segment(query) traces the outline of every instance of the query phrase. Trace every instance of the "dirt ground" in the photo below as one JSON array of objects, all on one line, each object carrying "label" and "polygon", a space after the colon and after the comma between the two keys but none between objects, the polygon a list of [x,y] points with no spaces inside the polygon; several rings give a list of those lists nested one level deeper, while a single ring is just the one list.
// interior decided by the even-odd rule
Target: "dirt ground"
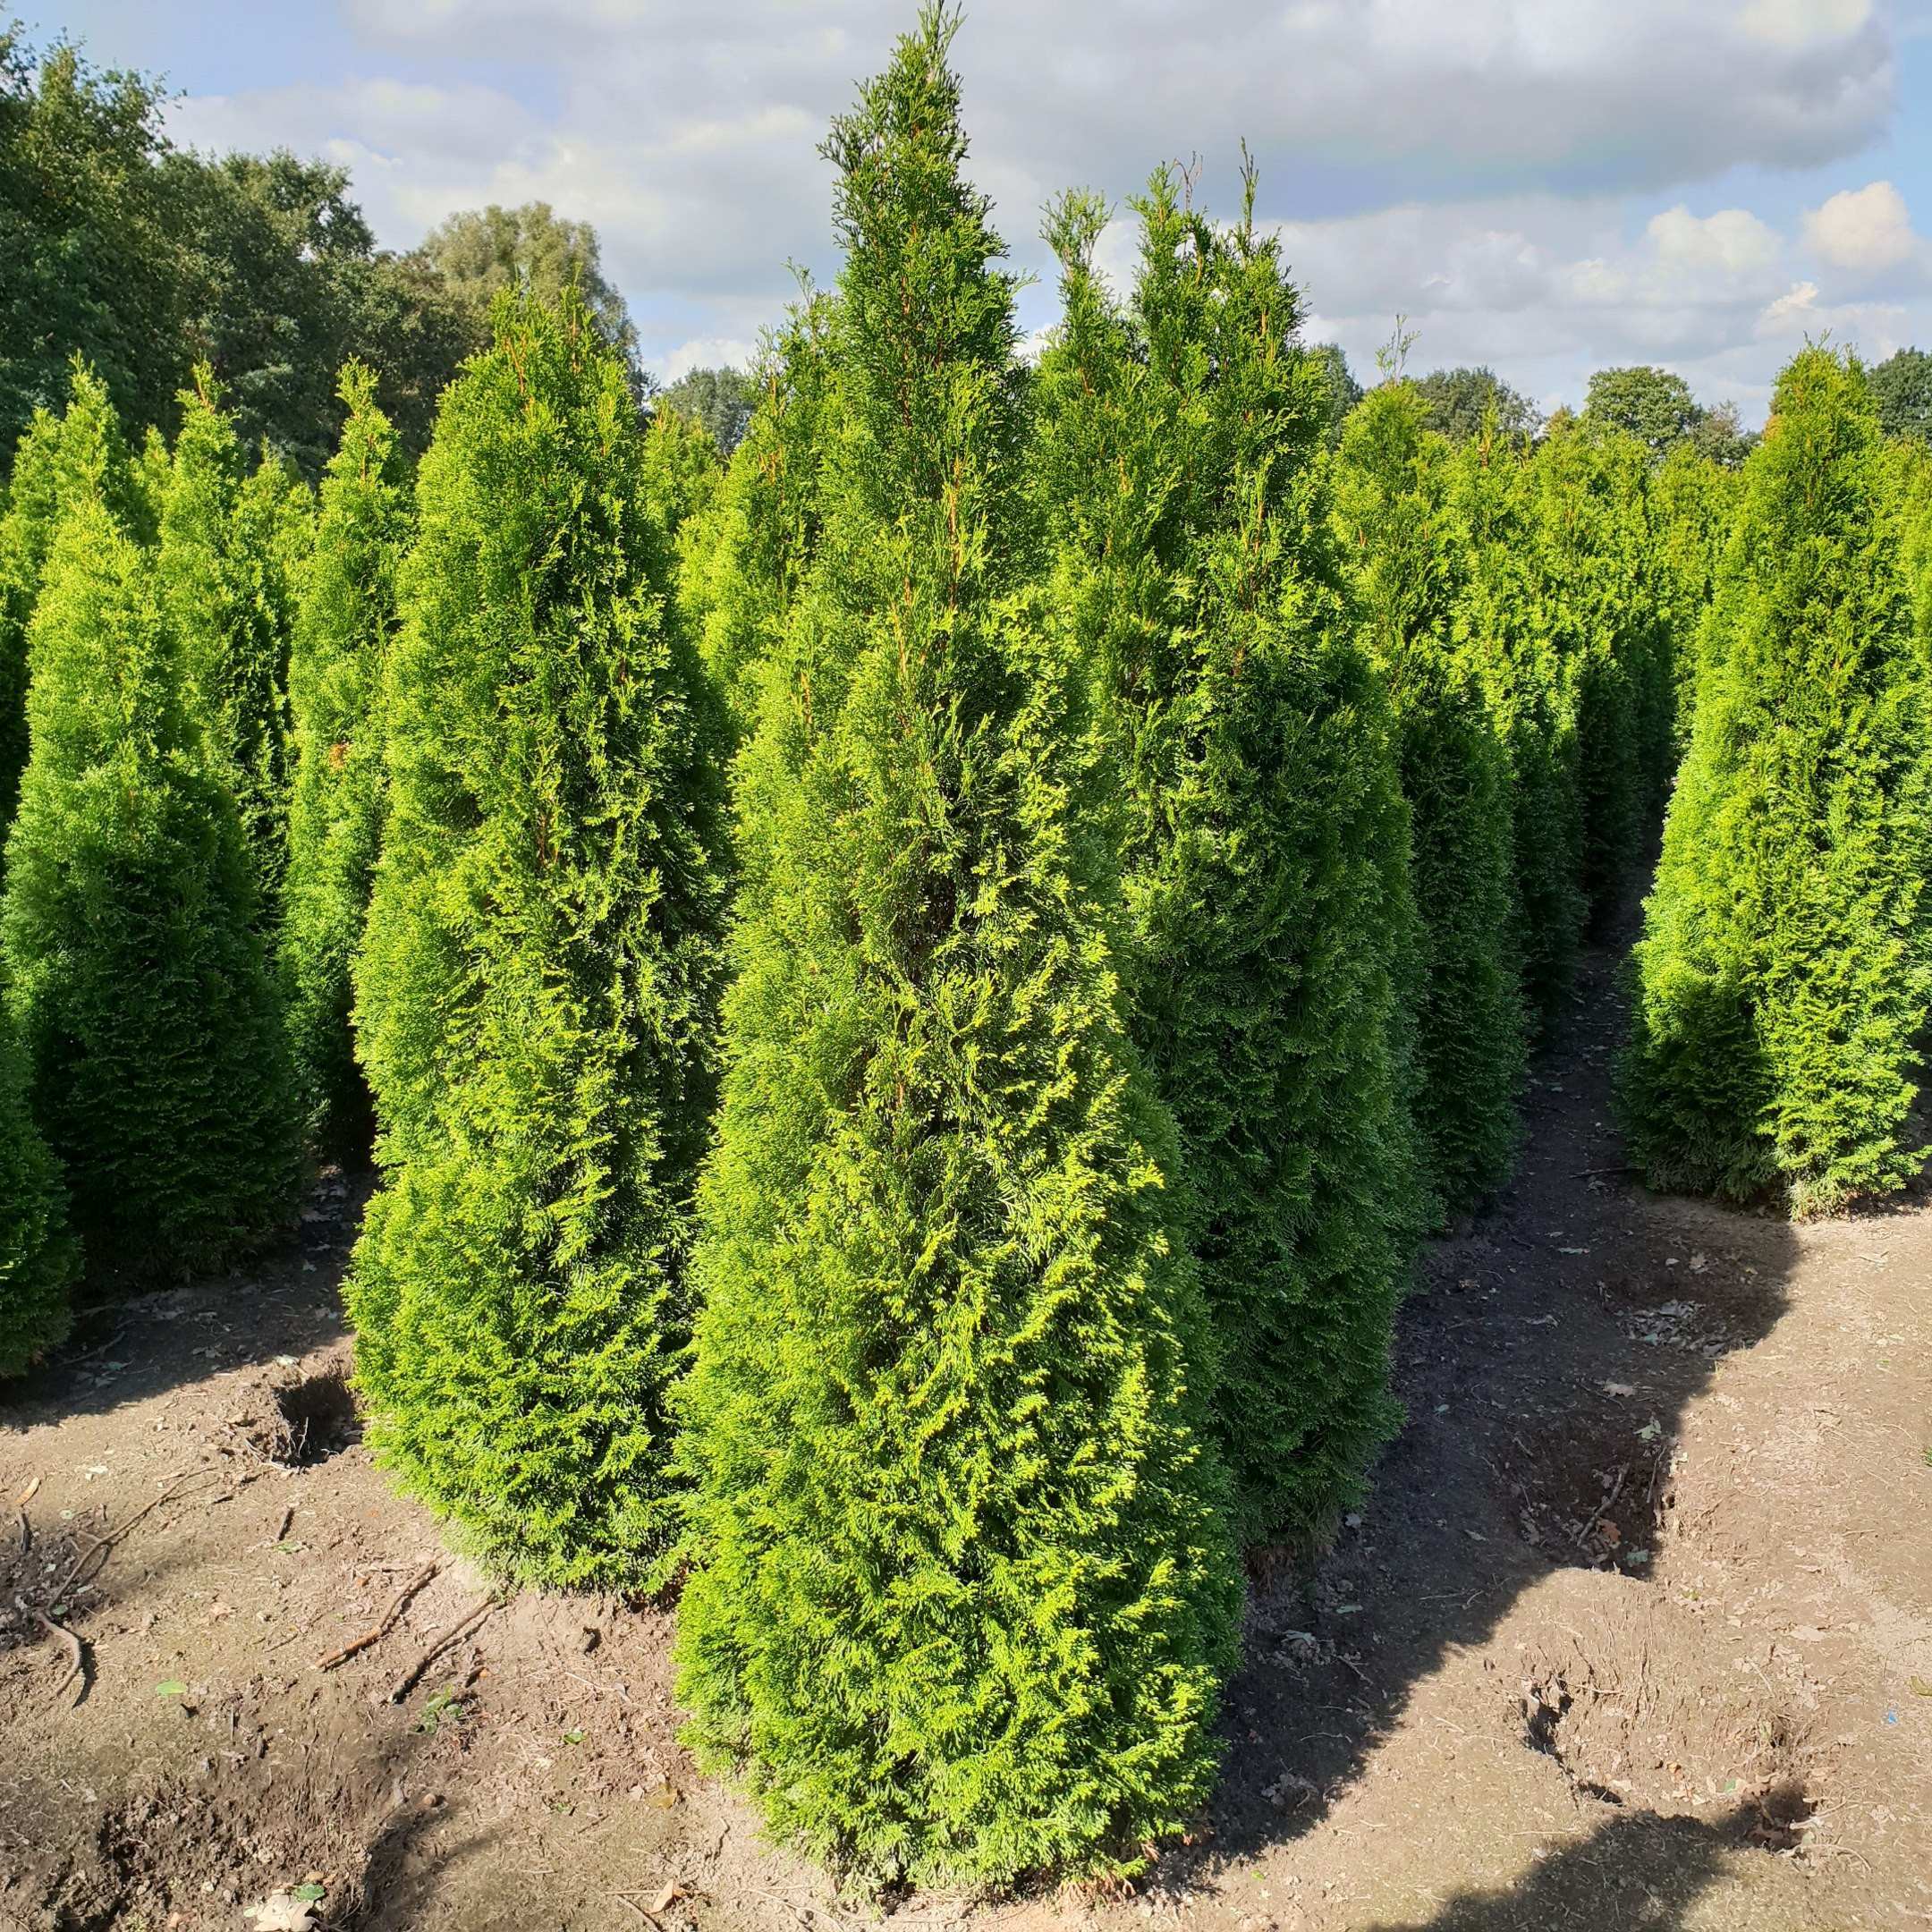
[{"label": "dirt ground", "polygon": [[[1226,1779],[1211,1817],[1130,1896],[842,1901],[818,1873],[764,1847],[744,1806],[694,1771],[675,1741],[665,1614],[607,1601],[524,1595],[499,1606],[418,1507],[395,1500],[356,1439],[337,1288],[363,1186],[326,1180],[296,1244],[253,1270],[97,1312],[50,1364],[0,1397],[0,1924],[14,1928],[704,1928],[997,1923],[1020,1932],[1121,1932],[1151,1919],[1214,1932],[1521,1932],[1892,1927],[1932,1923],[1932,1208],[1920,1193],[1891,1210],[1801,1228],[1642,1191],[1607,1125],[1607,1061],[1618,1030],[1611,954],[1590,959],[1567,1038],[1537,1072],[1520,1178],[1473,1226],[1435,1246],[1400,1326],[1396,1378],[1411,1419],[1331,1550],[1308,1570],[1284,1563],[1253,1591],[1247,1667],[1228,1697]],[[374,1629],[384,1634],[332,1670],[318,1662]],[[65,1684],[72,1652],[41,1612],[83,1645],[84,1675]]]}]

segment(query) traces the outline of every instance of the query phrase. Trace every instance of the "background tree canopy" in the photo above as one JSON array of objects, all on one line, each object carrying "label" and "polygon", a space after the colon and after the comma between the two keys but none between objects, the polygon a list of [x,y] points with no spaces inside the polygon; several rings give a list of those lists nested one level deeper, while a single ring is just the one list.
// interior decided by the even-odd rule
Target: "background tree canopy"
[{"label": "background tree canopy", "polygon": [[1419,379],[1415,386],[1424,407],[1424,427],[1458,444],[1467,440],[1481,430],[1487,411],[1494,406],[1502,429],[1508,436],[1534,435],[1541,426],[1541,417],[1532,402],[1486,367],[1439,369]]}]

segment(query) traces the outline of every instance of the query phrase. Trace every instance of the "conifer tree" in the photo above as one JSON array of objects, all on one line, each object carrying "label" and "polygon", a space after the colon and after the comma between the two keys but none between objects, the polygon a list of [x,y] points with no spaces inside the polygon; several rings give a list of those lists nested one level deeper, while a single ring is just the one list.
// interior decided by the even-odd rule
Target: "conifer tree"
[{"label": "conifer tree", "polygon": [[1564,1006],[1587,911],[1581,886],[1583,820],[1574,684],[1563,625],[1549,619],[1550,589],[1538,568],[1536,499],[1530,461],[1493,416],[1481,432],[1456,449],[1451,473],[1452,505],[1470,544],[1470,572],[1462,596],[1467,657],[1482,680],[1508,770],[1515,894],[1514,943],[1528,1014],[1546,1027]]},{"label": "conifer tree", "polygon": [[77,361],[65,417],[38,410],[16,450],[0,518],[0,833],[12,822],[27,756],[28,631],[48,554],[65,507],[76,495],[96,487],[114,492],[114,508],[129,529],[143,538],[152,536],[153,512],[138,470],[131,464],[105,386],[90,368]]},{"label": "conifer tree", "polygon": [[1471,1206],[1503,1180],[1512,1159],[1524,1040],[1514,928],[1513,843],[1508,767],[1479,673],[1466,652],[1469,541],[1449,504],[1449,445],[1423,427],[1423,407],[1411,385],[1397,381],[1373,391],[1351,415],[1337,469],[1337,523],[1352,564],[1368,642],[1391,688],[1402,787],[1410,806],[1419,955],[1416,974],[1416,1116],[1428,1156],[1428,1182],[1442,1210],[1452,1215]]},{"label": "conifer tree", "polygon": [[692,650],[665,614],[672,547],[647,500],[644,450],[623,365],[573,292],[557,309],[500,297],[494,343],[446,392],[417,484],[418,537],[404,564],[387,681],[389,810],[355,982],[358,1046],[376,1105],[382,1188],[370,1205],[347,1289],[373,1442],[409,1489],[453,1519],[489,1560],[519,1575],[569,1585],[634,1586],[648,1579],[674,1532],[664,1400],[688,1331],[683,1267],[690,1194],[712,1106],[719,918],[717,733]]},{"label": "conifer tree", "polygon": [[1181,1127],[1190,1230],[1224,1359],[1217,1421],[1246,1541],[1301,1538],[1344,1496],[1396,1415],[1386,1391],[1390,1323],[1419,1215],[1413,1143],[1401,1102],[1395,981],[1411,941],[1406,826],[1378,683],[1353,639],[1322,462],[1328,412],[1323,366],[1297,349],[1300,298],[1250,216],[1224,231],[1182,203],[1177,177],[1160,171],[1141,202],[1142,259],[1131,314],[1114,310],[1089,260],[1106,211],[1087,197],[1063,202],[1051,232],[1063,263],[1066,323],[1038,370],[1038,484],[1056,549],[1055,592],[1101,686],[1108,765],[1120,777],[1119,827],[1134,936],[1128,961],[1135,1035]]},{"label": "conifer tree", "polygon": [[832,299],[809,288],[765,343],[753,380],[753,405],[718,492],[681,534],[680,591],[691,610],[710,674],[725,697],[741,735],[755,727],[763,660],[775,647],[814,556],[822,517],[818,503]]},{"label": "conifer tree", "polygon": [[931,5],[829,140],[845,260],[832,321],[819,550],[765,673],[758,732],[740,763],[741,906],[718,1147],[703,1188],[702,1309],[683,1402],[697,1565],[681,1603],[680,1687],[704,1759],[741,1771],[774,1832],[871,1877],[992,1883],[1041,1867],[1089,1874],[1132,1868],[1210,1789],[1217,1680],[1229,1664],[1240,1596],[1200,1425],[1208,1370],[1194,1273],[1169,1237],[1173,1131],[1121,1035],[1113,963],[1113,869],[1078,677],[1025,589],[1036,540],[1022,472],[1023,418],[1011,289],[983,199],[964,181],[950,13]]},{"label": "conifer tree", "polygon": [[182,394],[182,421],[172,452],[160,516],[159,579],[170,622],[182,644],[185,672],[207,716],[211,746],[224,760],[262,895],[262,917],[271,926],[276,921],[287,859],[290,758],[287,685],[289,655],[302,571],[312,536],[306,489],[267,453],[250,473],[212,377],[205,367],[197,370],[197,387]]},{"label": "conifer tree", "polygon": [[258,906],[232,799],[212,760],[154,584],[151,554],[135,542],[114,506],[131,491],[109,412],[99,412],[83,447],[73,411],[64,427],[64,459],[87,483],[70,503],[49,555],[32,627],[31,753],[9,843],[3,936],[11,1004],[29,1063],[30,1110],[66,1168],[75,1218],[93,1263],[130,1273],[213,1263],[270,1233],[286,1209],[294,1174],[288,1080],[278,1014],[254,927]]},{"label": "conifer tree", "polygon": [[1537,566],[1542,580],[1543,622],[1557,642],[1574,694],[1581,816],[1579,881],[1594,918],[1606,914],[1646,839],[1672,766],[1673,729],[1670,605],[1648,509],[1648,451],[1634,436],[1615,428],[1554,424],[1530,464],[1536,509]]},{"label": "conifer tree", "polygon": [[27,1071],[12,1014],[0,1007],[0,1380],[21,1372],[40,1351],[63,1340],[72,1323],[66,1292],[78,1269],[79,1248],[67,1228],[65,1195],[58,1166],[30,1115],[27,1094]]},{"label": "conifer tree", "polygon": [[339,392],[348,411],[339,448],[322,481],[315,559],[292,642],[289,682],[295,765],[289,823],[290,854],[278,945],[278,966],[298,1091],[309,1133],[318,1148],[333,1155],[366,1144],[372,1125],[366,1086],[356,1062],[351,1024],[352,962],[361,936],[386,808],[386,665],[395,622],[396,572],[410,525],[409,479],[395,435],[375,401],[375,377],[366,368],[352,363],[343,372]]},{"label": "conifer tree", "polygon": [[1781,374],[1766,436],[1748,460],[1736,525],[1721,568],[1702,659],[1692,743],[1671,806],[1662,860],[1634,962],[1636,1001],[1623,1089],[1634,1152],[1657,1183],[1744,1199],[1777,1185],[1801,1216],[1903,1184],[1923,1158],[1904,1139],[1932,985],[1927,893],[1932,842],[1927,663],[1915,647],[1910,594],[1886,485],[1877,411],[1857,361],[1813,345]]}]

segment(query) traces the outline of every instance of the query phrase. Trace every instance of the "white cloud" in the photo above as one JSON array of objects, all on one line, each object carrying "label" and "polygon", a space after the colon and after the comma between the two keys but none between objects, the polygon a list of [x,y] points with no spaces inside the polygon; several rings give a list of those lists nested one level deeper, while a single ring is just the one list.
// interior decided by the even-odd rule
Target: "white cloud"
[{"label": "white cloud", "polygon": [[[1261,160],[1263,216],[1288,215],[1291,253],[1326,323],[1363,363],[1399,307],[1422,321],[1417,361],[1519,362],[1528,384],[1579,388],[1588,361],[1665,359],[1728,371],[1792,282],[1781,236],[1746,208],[1694,212],[1695,182],[1751,167],[1796,171],[1843,159],[1873,141],[1894,113],[1897,81],[1886,21],[1860,0],[1136,0],[1125,8],[1088,0],[973,0],[956,44],[975,171],[1021,265],[1046,275],[1021,311],[1029,328],[1051,314],[1051,269],[1036,238],[1040,204],[1072,182],[1124,198],[1162,157],[1204,154],[1203,199],[1227,212],[1241,136]],[[540,197],[599,225],[608,267],[630,297],[653,365],[670,376],[750,343],[793,292],[787,260],[831,273],[830,171],[815,151],[826,124],[911,19],[905,0],[344,0],[359,74],[182,102],[175,123],[184,137],[216,145],[292,145],[345,161],[381,238],[404,247],[453,208]],[[1864,203],[1861,231],[1835,197],[1807,220],[1804,237],[1829,301],[1841,276],[1868,275],[1897,235]],[[1131,273],[1133,227],[1115,223],[1099,252],[1115,279]],[[1635,195],[1685,199],[1647,219],[1628,214]]]},{"label": "white cloud", "polygon": [[1872,0],[1750,0],[1736,14],[1736,24],[1747,33],[1778,46],[1799,46],[1814,38],[1846,35],[1863,26],[1872,14]]},{"label": "white cloud", "polygon": [[1903,198],[1890,182],[1880,180],[1860,190],[1837,192],[1804,217],[1803,233],[1808,245],[1828,264],[1850,270],[1878,271],[1899,267],[1920,254],[1923,246],[1912,232],[1910,216]]}]

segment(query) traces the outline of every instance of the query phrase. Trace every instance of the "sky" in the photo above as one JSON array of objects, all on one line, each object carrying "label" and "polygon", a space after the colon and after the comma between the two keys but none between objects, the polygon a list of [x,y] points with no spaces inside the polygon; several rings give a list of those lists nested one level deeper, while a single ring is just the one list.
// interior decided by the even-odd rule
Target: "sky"
[{"label": "sky", "polygon": [[[1241,142],[1258,164],[1258,216],[1278,229],[1309,309],[1309,339],[1338,341],[1368,380],[1400,314],[1415,335],[1409,369],[1485,362],[1544,408],[1581,402],[1591,369],[1644,361],[1678,371],[1707,405],[1732,400],[1756,424],[1779,365],[1809,335],[1853,345],[1870,360],[1932,338],[1932,0],[970,0],[955,44],[975,174],[1021,272],[1021,321],[1030,333],[1050,327],[1058,308],[1039,209],[1064,186],[1097,188],[1120,209],[1099,255],[1115,279],[1130,277],[1137,242],[1129,199],[1163,159],[1198,169],[1196,199],[1223,216],[1237,212]],[[34,40],[76,38],[95,64],[160,72],[173,90],[172,137],[199,148],[289,147],[343,163],[382,243],[405,249],[454,208],[539,199],[596,225],[657,375],[752,357],[760,332],[796,293],[795,271],[836,275],[823,132],[912,17],[905,0],[12,0]]]}]

